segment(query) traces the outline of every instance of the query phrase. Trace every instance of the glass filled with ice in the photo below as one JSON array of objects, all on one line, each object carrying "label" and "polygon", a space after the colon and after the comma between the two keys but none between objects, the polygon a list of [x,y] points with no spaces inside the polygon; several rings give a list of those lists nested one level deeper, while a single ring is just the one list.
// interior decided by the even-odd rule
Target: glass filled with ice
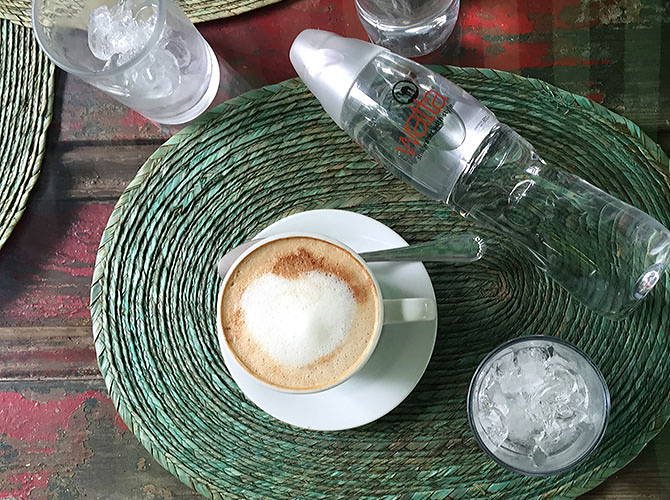
[{"label": "glass filled with ice", "polygon": [[509,469],[523,474],[539,476],[560,473],[571,468],[594,451],[603,437],[607,423],[610,405],[609,391],[601,372],[584,353],[564,340],[554,337],[530,336],[513,339],[494,350],[479,364],[471,383],[468,398],[468,415],[472,429],[481,448],[500,464]]},{"label": "glass filled with ice", "polygon": [[41,47],[55,64],[105,92],[152,120],[167,124],[180,124],[192,120],[208,108],[218,90],[220,75],[217,59],[211,48],[176,4],[171,0],[99,0],[88,2],[65,0],[33,0],[33,24],[35,35]]}]

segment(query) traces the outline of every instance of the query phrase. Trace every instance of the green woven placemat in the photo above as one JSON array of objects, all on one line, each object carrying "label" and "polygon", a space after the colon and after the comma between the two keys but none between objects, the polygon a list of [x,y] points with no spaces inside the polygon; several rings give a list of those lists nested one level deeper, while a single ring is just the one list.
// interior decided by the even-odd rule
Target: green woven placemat
[{"label": "green woven placemat", "polygon": [[[194,23],[229,17],[272,4],[282,0],[175,0]],[[31,27],[31,12],[32,0],[0,0],[0,18],[8,19],[13,22],[27,27]]]},{"label": "green woven placemat", "polygon": [[[453,230],[473,227],[441,205],[425,200],[377,166],[330,120],[300,82],[293,80],[251,92],[223,104],[166,142],[149,159],[121,197],[102,237],[91,290],[93,329],[101,372],[121,416],[138,438],[164,467],[201,493],[212,498],[294,498],[384,496],[390,498],[571,498],[597,485],[636,456],[668,419],[670,387],[669,305],[667,279],[631,318],[615,323],[585,310],[513,249],[487,231],[475,228],[487,238],[489,251],[483,260],[469,266],[428,265],[439,304],[439,330],[434,355],[420,384],[404,403],[384,418],[356,430],[331,433],[304,431],[278,422],[247,401],[227,373],[218,350],[214,313],[218,283],[214,264],[225,251],[281,217],[311,208],[343,208],[367,214],[391,226],[411,242],[424,241]],[[610,386],[613,409],[605,439],[595,454],[572,472],[551,478],[526,478],[502,470],[478,449],[466,421],[466,394],[471,375],[485,354],[508,338],[531,333],[557,335],[577,344],[597,362]],[[544,83],[502,72],[449,67],[440,70],[489,106],[500,118],[532,141],[544,156],[670,224],[669,158],[636,125],[592,102]]]},{"label": "green woven placemat", "polygon": [[25,210],[28,196],[34,185],[38,176],[46,141],[46,132],[51,119],[54,88],[54,67],[38,48],[31,31],[13,24],[5,20],[0,20],[0,126],[0,248],[5,243],[15,225]]}]

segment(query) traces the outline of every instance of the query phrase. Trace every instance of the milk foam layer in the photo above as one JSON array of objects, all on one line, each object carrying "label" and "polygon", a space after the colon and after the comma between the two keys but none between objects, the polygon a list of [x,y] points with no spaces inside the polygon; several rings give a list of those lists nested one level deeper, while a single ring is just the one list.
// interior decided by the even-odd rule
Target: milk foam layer
[{"label": "milk foam layer", "polygon": [[271,385],[292,390],[312,390],[337,383],[359,367],[375,346],[381,317],[380,298],[374,281],[364,265],[343,248],[316,238],[297,236],[271,241],[255,249],[242,260],[228,278],[222,297],[220,313],[223,337],[238,362],[257,378]]},{"label": "milk foam layer", "polygon": [[302,367],[332,353],[344,340],[351,326],[356,305],[352,292],[344,281],[334,276],[318,271],[309,271],[300,275],[298,279],[287,279],[272,273],[263,274],[250,283],[242,295],[241,306],[248,330],[253,339],[266,353],[280,364],[295,367]]}]

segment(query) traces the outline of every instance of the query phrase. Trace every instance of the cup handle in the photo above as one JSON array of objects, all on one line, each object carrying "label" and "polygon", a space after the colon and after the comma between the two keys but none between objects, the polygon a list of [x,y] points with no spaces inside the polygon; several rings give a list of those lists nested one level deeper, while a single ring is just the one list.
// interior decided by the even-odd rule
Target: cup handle
[{"label": "cup handle", "polygon": [[383,325],[410,322],[430,321],[435,320],[437,313],[436,303],[431,299],[423,298],[405,298],[401,299],[383,299],[384,316]]}]

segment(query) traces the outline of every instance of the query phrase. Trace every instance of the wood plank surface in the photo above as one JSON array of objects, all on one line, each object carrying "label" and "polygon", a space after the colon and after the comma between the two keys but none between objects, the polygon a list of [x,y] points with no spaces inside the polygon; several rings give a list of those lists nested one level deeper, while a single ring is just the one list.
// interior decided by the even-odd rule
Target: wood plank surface
[{"label": "wood plank surface", "polygon": [[[142,447],[116,414],[95,364],[90,328],[86,327],[73,328],[46,328],[37,330],[9,328],[0,329],[0,475],[0,498],[116,498],[120,499],[145,498],[192,498],[196,495],[160,467]],[[654,439],[636,460],[598,488],[583,497],[591,499],[670,499],[670,426]],[[29,351],[34,355],[26,358],[24,367],[10,353]],[[72,362],[76,367],[72,373],[67,367]],[[25,349],[26,337],[29,333],[30,345]]]},{"label": "wood plank surface", "polygon": [[666,426],[662,432],[651,442],[647,446],[633,462],[604,482],[601,486],[582,496],[583,500],[640,500],[644,499],[655,500],[666,500],[670,498],[670,441],[670,427]]},{"label": "wood plank surface", "polygon": [[100,378],[90,380],[30,381],[0,381],[0,499],[109,499],[116,500],[139,499],[174,499],[197,498],[196,494],[163,469],[149,455],[117,415]]},{"label": "wood plank surface", "polygon": [[[143,162],[175,130],[151,122],[75,78],[58,73],[55,114],[43,169],[27,213],[0,254],[0,498],[21,499],[127,499],[192,498],[196,495],[156,464],[116,415],[97,368],[91,336],[88,293],[99,239],[118,196]],[[538,78],[588,97],[633,120],[670,151],[670,2],[663,0],[513,0],[506,2],[463,0],[457,30],[443,48],[420,62],[496,68]],[[236,76],[254,88],[296,76],[287,58],[290,43],[301,29],[316,27],[364,39],[365,34],[357,18],[352,0],[292,0],[233,18],[198,25],[216,52],[232,66]],[[670,499],[670,428],[666,428],[632,463],[584,498],[595,499]]]},{"label": "wood plank surface", "polygon": [[[587,96],[626,116],[653,133],[658,126],[670,130],[670,94],[662,83],[667,84],[670,68],[661,62],[670,60],[670,3],[665,0],[514,0],[493,3],[489,0],[468,0],[461,2],[459,21],[453,34],[441,50],[422,58],[420,62],[501,69],[541,79],[570,91]],[[228,19],[200,24],[199,28],[212,47],[252,88],[296,77],[288,58],[288,50],[295,36],[306,27],[328,29],[344,35],[365,39],[366,35],[357,17],[352,0],[293,0]],[[158,139],[167,137],[168,132],[77,79],[71,78],[62,83],[59,139],[63,141]]]},{"label": "wood plank surface", "polygon": [[100,380],[101,376],[97,366],[91,328],[87,327],[41,327],[0,328],[0,381],[6,382],[13,381],[19,382],[29,380],[38,381],[73,380]]}]

